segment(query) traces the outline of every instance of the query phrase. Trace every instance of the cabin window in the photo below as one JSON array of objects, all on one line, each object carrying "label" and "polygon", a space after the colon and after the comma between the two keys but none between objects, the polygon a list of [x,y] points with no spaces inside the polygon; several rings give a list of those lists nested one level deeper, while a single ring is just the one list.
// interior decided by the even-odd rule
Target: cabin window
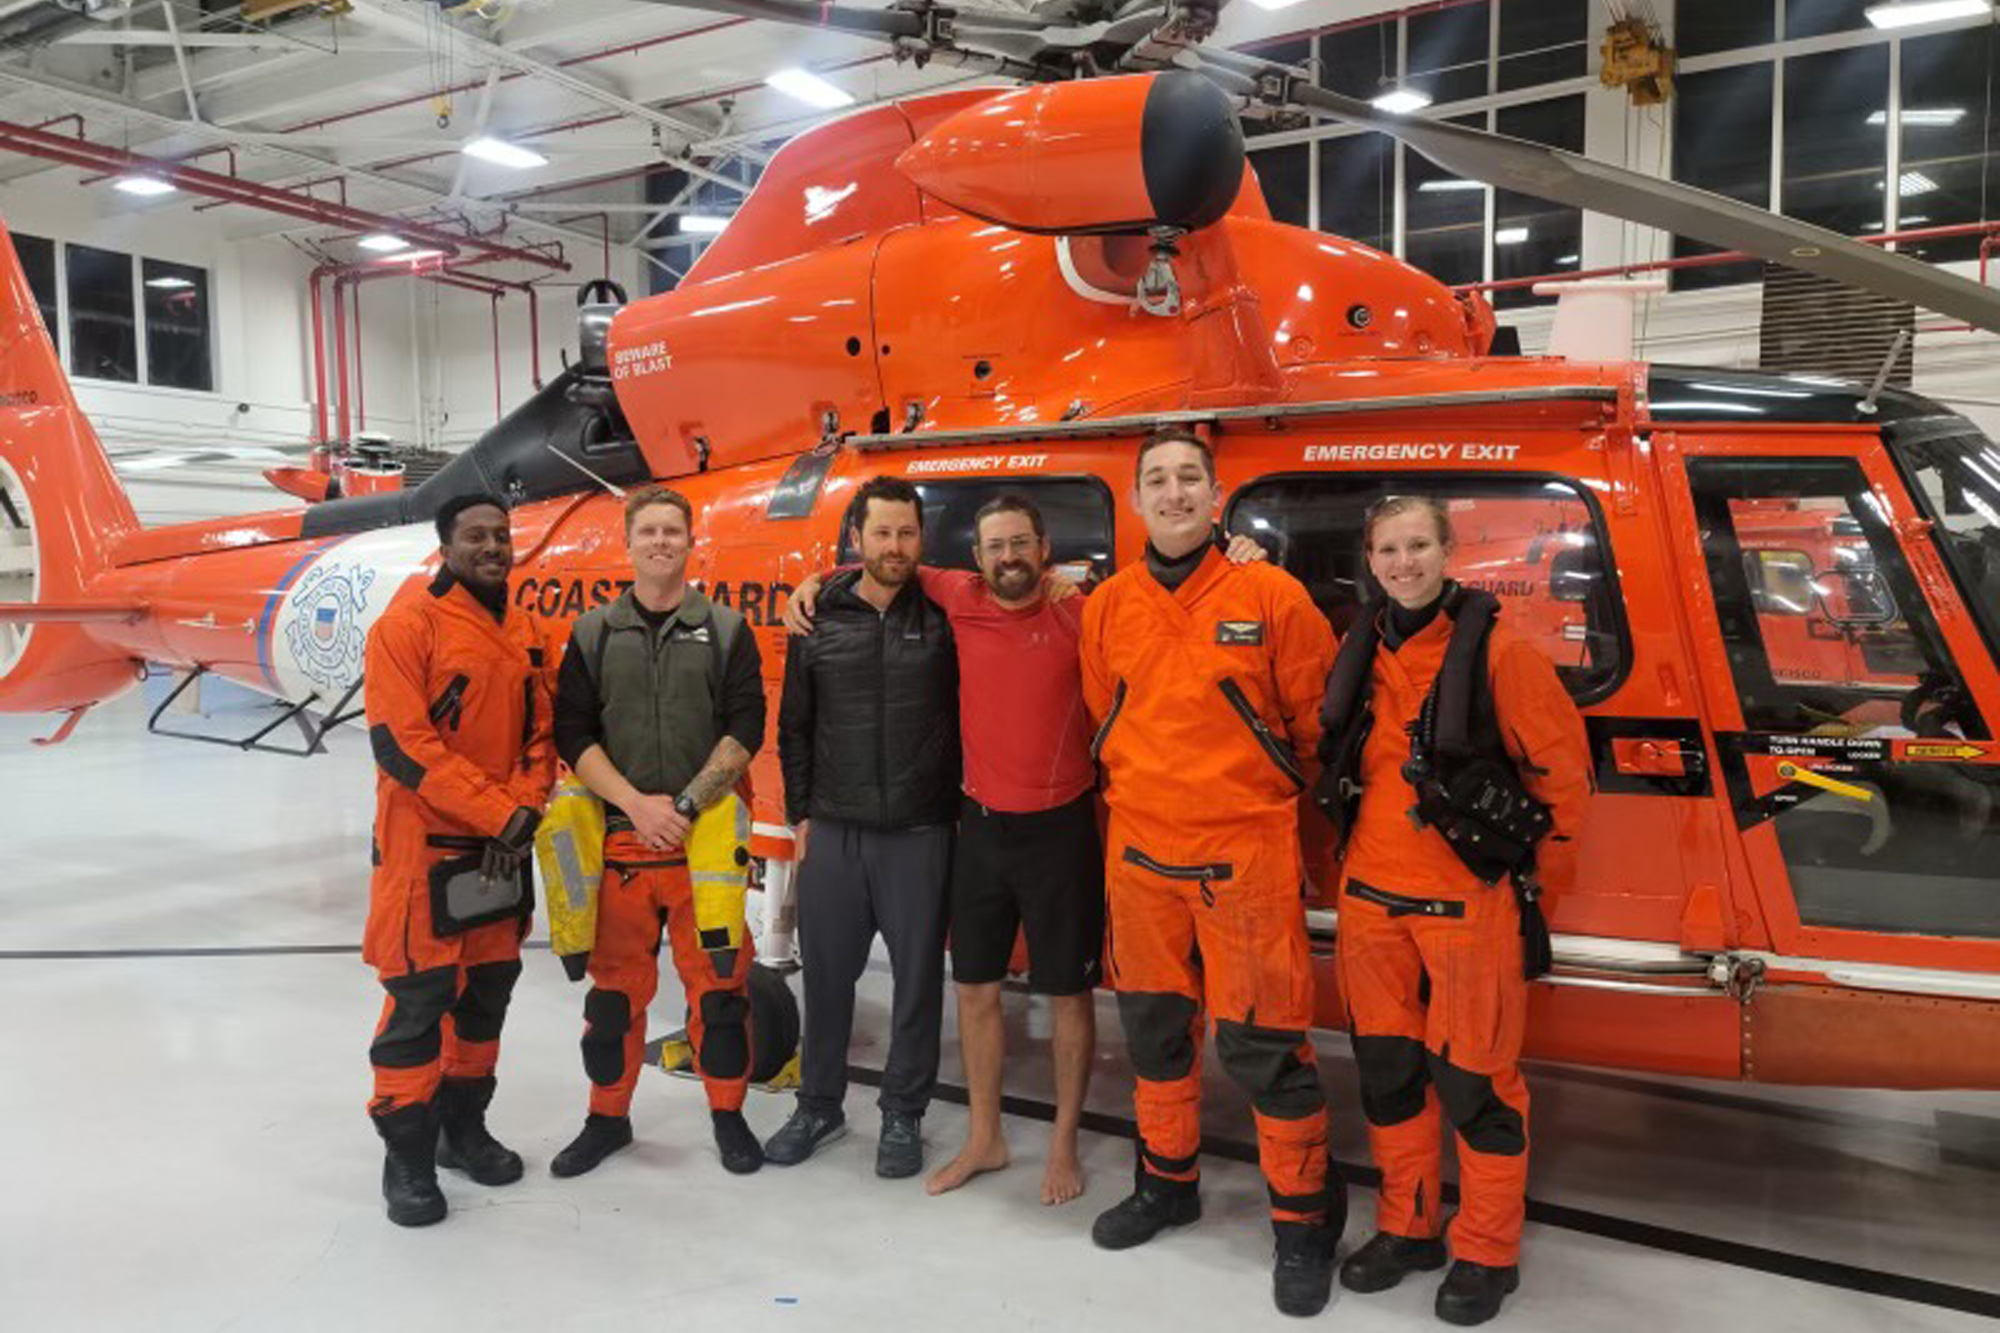
[{"label": "cabin window", "polygon": [[[1007,491],[1022,494],[1041,511],[1052,546],[1052,565],[1071,579],[1090,585],[1112,574],[1114,499],[1108,485],[1095,478],[977,478],[916,482],[923,504],[923,562],[938,568],[977,569],[973,555],[974,525],[979,508]],[[852,563],[858,558],[851,538],[852,524],[843,522],[839,562]]]},{"label": "cabin window", "polygon": [[138,347],[132,257],[126,254],[74,244],[66,246],[70,364],[72,373],[80,377],[128,383],[138,381]]},{"label": "cabin window", "polygon": [[1283,567],[1302,580],[1337,632],[1346,633],[1366,604],[1379,603],[1383,595],[1367,572],[1360,535],[1366,507],[1386,495],[1418,489],[1447,503],[1456,545],[1449,572],[1462,583],[1492,591],[1502,603],[1504,619],[1553,661],[1569,693],[1582,704],[1610,696],[1625,675],[1629,638],[1600,517],[1584,489],[1567,480],[1534,477],[1396,476],[1343,473],[1266,478],[1242,488],[1228,508],[1226,527],[1260,540]]}]

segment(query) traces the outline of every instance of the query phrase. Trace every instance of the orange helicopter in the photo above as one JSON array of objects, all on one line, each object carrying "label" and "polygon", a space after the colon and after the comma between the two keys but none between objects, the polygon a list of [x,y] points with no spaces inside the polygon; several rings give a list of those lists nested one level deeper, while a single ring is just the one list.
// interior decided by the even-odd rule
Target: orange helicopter
[{"label": "orange helicopter", "polygon": [[[0,499],[33,548],[33,595],[0,611],[0,711],[83,710],[131,686],[146,661],[226,676],[289,703],[245,748],[296,722],[304,753],[359,710],[361,643],[386,604],[426,581],[437,554],[429,517],[454,492],[494,490],[514,502],[516,606],[558,621],[615,597],[626,571],[617,488],[664,478],[699,512],[696,578],[756,627],[772,691],[783,674],[782,604],[805,575],[844,560],[843,512],[858,482],[881,471],[910,476],[926,496],[928,560],[968,566],[972,515],[1000,487],[1027,492],[1049,518],[1057,564],[1086,581],[1139,556],[1144,531],[1122,508],[1137,440],[1166,423],[1201,430],[1216,448],[1228,529],[1258,537],[1344,630],[1367,590],[1358,544],[1362,510],[1385,492],[1415,488],[1444,498],[1463,537],[1459,565],[1545,648],[1587,716],[1598,787],[1577,890],[1556,904],[1556,970],[1533,986],[1529,1054],[1583,1064],[1783,1084],[2000,1088],[2000,712],[2000,454],[1969,421],[1917,395],[1793,377],[1497,355],[1491,308],[1367,247],[1273,221],[1245,159],[1239,112],[1313,110],[1387,130],[1464,174],[1780,258],[2000,330],[2000,297],[1976,284],[1773,215],[1514,140],[1388,114],[1313,87],[1297,71],[1199,47],[1202,13],[1148,8],[1102,19],[959,13],[928,4],[872,12],[775,0],[715,0],[727,11],[875,32],[912,54],[1050,82],[947,92],[867,108],[791,141],[677,291],[628,304],[606,283],[585,290],[578,362],[423,485],[261,515],[141,530],[63,376],[9,243],[0,255]],[[758,853],[781,879],[791,855],[770,751],[757,763]],[[1321,893],[1335,881],[1318,816],[1307,807],[1309,866]],[[1328,948],[1318,971],[1321,1020],[1341,1010]],[[1306,906],[1322,944],[1339,923],[1324,897]]]}]

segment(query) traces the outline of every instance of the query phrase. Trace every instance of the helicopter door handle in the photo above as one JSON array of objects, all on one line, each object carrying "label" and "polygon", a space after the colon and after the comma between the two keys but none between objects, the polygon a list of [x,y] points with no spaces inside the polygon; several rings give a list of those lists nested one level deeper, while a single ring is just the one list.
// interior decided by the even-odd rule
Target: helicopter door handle
[{"label": "helicopter door handle", "polygon": [[1651,777],[1686,777],[1690,771],[1689,758],[1695,753],[1670,740],[1639,737],[1617,737],[1612,740],[1612,756],[1615,769],[1620,774]]}]

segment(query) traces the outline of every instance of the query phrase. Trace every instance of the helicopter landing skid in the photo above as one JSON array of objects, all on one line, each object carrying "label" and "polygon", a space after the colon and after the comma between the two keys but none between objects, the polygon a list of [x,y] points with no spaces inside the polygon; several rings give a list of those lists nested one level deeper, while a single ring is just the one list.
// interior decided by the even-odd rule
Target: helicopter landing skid
[{"label": "helicopter landing skid", "polygon": [[[363,715],[363,709],[348,707],[362,687],[359,677],[317,721],[307,711],[320,700],[318,694],[310,694],[302,701],[285,703],[279,716],[247,737],[239,738],[172,729],[161,725],[160,719],[178,698],[208,670],[204,667],[196,667],[180,680],[148,718],[148,731],[158,736],[229,746],[236,749],[305,758],[324,751],[324,737],[335,727]],[[269,742],[264,739],[290,722],[297,725],[303,742],[296,747]],[[67,734],[67,725],[57,738]]]}]

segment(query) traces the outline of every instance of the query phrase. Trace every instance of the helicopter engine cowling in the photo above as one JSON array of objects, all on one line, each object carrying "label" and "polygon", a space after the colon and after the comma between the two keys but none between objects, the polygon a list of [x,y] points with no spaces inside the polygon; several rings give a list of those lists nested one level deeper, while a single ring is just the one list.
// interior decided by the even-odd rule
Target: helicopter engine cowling
[{"label": "helicopter engine cowling", "polygon": [[1245,182],[1243,137],[1229,100],[1215,84],[1188,71],[1038,85],[1010,91],[959,112],[933,128],[897,158],[897,169],[923,191],[976,217],[1019,231],[1044,234],[1142,232],[1158,226],[1192,230],[1212,225],[1228,211]]}]

